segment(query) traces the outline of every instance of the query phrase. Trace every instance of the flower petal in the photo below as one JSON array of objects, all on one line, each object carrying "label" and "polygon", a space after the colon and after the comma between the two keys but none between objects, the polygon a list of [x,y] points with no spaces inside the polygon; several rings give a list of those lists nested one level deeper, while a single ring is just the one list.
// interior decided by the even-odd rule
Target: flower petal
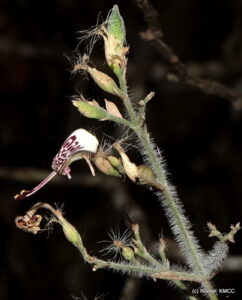
[{"label": "flower petal", "polygon": [[79,129],[75,131],[74,131],[66,140],[63,144],[60,150],[55,157],[52,163],[52,169],[58,173],[62,173],[63,170],[68,164],[69,159],[76,153],[82,151],[87,152],[96,153],[99,142],[95,136],[91,134],[87,131],[83,129]]}]

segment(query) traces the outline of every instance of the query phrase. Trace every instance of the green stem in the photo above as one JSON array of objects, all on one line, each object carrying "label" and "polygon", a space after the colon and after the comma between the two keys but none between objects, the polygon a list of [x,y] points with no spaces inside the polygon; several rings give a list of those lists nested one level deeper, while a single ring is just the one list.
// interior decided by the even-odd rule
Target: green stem
[{"label": "green stem", "polygon": [[[138,118],[135,113],[129,98],[127,91],[127,86],[125,76],[125,74],[119,78],[120,88],[124,96],[124,104],[126,108],[129,115],[130,119],[133,124],[133,128],[146,154],[148,160],[156,176],[156,180],[164,187],[162,192],[165,199],[165,206],[166,211],[171,217],[172,221],[177,227],[179,231],[179,237],[183,244],[187,250],[186,253],[193,262],[194,269],[198,272],[199,276],[204,276],[206,272],[203,267],[200,256],[198,252],[199,248],[194,242],[194,239],[191,232],[189,232],[188,224],[189,223],[184,215],[183,215],[181,207],[174,197],[172,193],[169,188],[169,185],[166,178],[165,172],[161,165],[160,159],[156,153],[151,141],[149,135],[145,126],[138,126]],[[218,299],[215,294],[209,293],[208,295],[212,300]],[[207,281],[206,286],[209,290],[213,289],[212,284]]]},{"label": "green stem", "polygon": [[121,125],[123,125],[129,128],[132,128],[132,123],[124,118],[117,117],[109,113],[106,113],[107,119],[107,120],[112,121]]},{"label": "green stem", "polygon": [[[214,289],[214,288],[211,282],[207,280],[208,281],[204,281],[203,284],[204,288],[208,291],[213,291]],[[217,297],[216,293],[210,292],[212,293],[209,293],[208,297],[212,300],[218,300],[218,295]]]},{"label": "green stem", "polygon": [[136,126],[138,122],[138,119],[131,103],[130,99],[128,95],[128,92],[125,75],[125,71],[124,70],[120,76],[119,75],[119,80],[120,88],[122,92],[123,96],[123,102],[126,109],[128,113],[133,126]]},{"label": "green stem", "polygon": [[192,300],[196,300],[199,299],[195,296],[191,295],[187,295],[187,294],[189,294],[189,291],[185,284],[183,284],[183,282],[177,280],[173,280],[173,282],[176,286],[182,290],[184,294],[188,296],[187,297],[187,299]]},{"label": "green stem", "polygon": [[176,280],[180,280],[196,282],[202,282],[204,278],[200,278],[195,274],[190,274],[190,273],[166,270],[164,271],[163,267],[158,267],[158,265],[154,271],[153,267],[143,265],[139,264],[131,264],[117,263],[110,261],[108,262],[89,255],[82,243],[81,237],[78,243],[74,244],[78,249],[82,255],[83,259],[87,262],[93,265],[95,270],[101,268],[106,268],[118,270],[122,270],[125,272],[142,272],[143,274],[152,278],[159,279],[171,280],[175,279]]},{"label": "green stem", "polygon": [[181,210],[178,203],[175,200],[173,196],[168,187],[168,184],[166,179],[165,174],[161,166],[159,159],[155,153],[148,134],[146,128],[137,127],[136,133],[141,143],[144,148],[153,170],[156,176],[156,180],[163,186],[163,194],[165,198],[167,205],[172,213],[173,218],[172,219],[176,224],[179,229],[181,235],[183,240],[186,244],[186,246],[189,250],[190,255],[195,266],[200,275],[205,274],[205,271],[201,263],[195,247],[191,238],[186,224],[183,220],[185,216],[181,215]]}]

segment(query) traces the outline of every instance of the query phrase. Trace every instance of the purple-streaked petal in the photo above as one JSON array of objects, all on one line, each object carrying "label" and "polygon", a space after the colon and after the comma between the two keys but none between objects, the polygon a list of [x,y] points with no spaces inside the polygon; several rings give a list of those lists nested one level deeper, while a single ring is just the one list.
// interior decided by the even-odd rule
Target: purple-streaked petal
[{"label": "purple-streaked petal", "polygon": [[84,148],[82,147],[77,139],[76,135],[72,135],[67,138],[67,139],[63,144],[60,150],[56,155],[53,160],[52,164],[52,168],[54,171],[62,173],[62,169],[63,167],[67,162],[70,157],[75,153],[82,150]]},{"label": "purple-streaked petal", "polygon": [[63,144],[60,150],[56,155],[53,160],[52,165],[52,169],[58,173],[60,173],[64,175],[70,176],[69,172],[65,173],[65,170],[63,174],[63,167],[64,169],[67,165],[68,167],[68,162],[72,156],[76,153],[81,151],[86,152],[95,153],[97,150],[98,145],[98,141],[95,136],[91,134],[87,131],[83,129],[79,129],[75,131],[66,139],[66,140]]}]

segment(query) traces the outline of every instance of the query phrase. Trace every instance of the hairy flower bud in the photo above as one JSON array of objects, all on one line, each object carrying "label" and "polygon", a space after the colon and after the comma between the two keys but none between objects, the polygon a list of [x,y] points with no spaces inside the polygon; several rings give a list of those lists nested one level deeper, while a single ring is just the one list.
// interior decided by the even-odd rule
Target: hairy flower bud
[{"label": "hairy flower bud", "polygon": [[136,182],[136,180],[138,177],[138,169],[136,165],[129,160],[129,158],[122,147],[120,143],[116,143],[113,147],[119,152],[126,175],[134,182]]},{"label": "hairy flower bud", "polygon": [[126,65],[126,60],[125,55],[128,51],[128,47],[125,47],[125,40],[126,32],[124,23],[123,19],[120,14],[118,6],[114,5],[107,19],[106,23],[106,27],[103,26],[102,30],[103,34],[102,35],[104,40],[105,48],[105,54],[106,60],[109,66],[117,76],[121,75],[123,70]]},{"label": "hairy flower bud", "polygon": [[81,242],[81,240],[80,236],[78,232],[73,225],[72,225],[62,217],[63,218],[58,218],[62,227],[64,234],[66,237],[74,246],[78,247]]},{"label": "hairy flower bud", "polygon": [[73,100],[72,102],[74,106],[78,108],[79,112],[86,117],[95,119],[104,120],[106,119],[107,114],[106,110],[99,106],[97,102],[93,101],[88,101],[80,99],[81,100]]},{"label": "hairy flower bud", "polygon": [[124,172],[124,169],[121,159],[118,158],[114,156],[110,155],[109,157],[108,155],[108,159],[112,165],[114,167],[119,170],[120,173],[124,174],[125,170]]},{"label": "hairy flower bud", "polygon": [[86,71],[90,74],[93,79],[101,89],[109,93],[117,96],[121,98],[123,97],[121,90],[120,90],[115,82],[111,77],[100,71],[95,68],[89,67],[91,66],[86,66]]},{"label": "hairy flower bud", "polygon": [[109,159],[103,151],[98,151],[96,155],[94,156],[92,160],[96,167],[102,172],[107,175],[120,177],[121,175],[118,169],[119,168],[114,167],[109,160]]},{"label": "hairy flower bud", "polygon": [[122,255],[125,260],[130,261],[134,259],[134,251],[129,247],[126,246],[122,247]]}]

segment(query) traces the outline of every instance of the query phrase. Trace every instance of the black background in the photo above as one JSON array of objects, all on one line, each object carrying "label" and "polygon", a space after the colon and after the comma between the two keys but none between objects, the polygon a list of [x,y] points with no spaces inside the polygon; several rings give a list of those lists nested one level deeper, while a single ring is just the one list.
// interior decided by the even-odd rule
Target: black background
[{"label": "black background", "polygon": [[[70,299],[74,296],[81,298],[83,293],[89,299],[104,294],[106,299],[132,299],[131,295],[120,298],[128,277],[104,270],[94,272],[82,260],[76,249],[67,242],[58,226],[51,232],[46,231],[36,236],[21,231],[14,226],[14,219],[39,200],[60,206],[64,203],[65,217],[83,234],[86,247],[94,255],[100,255],[99,249],[103,247],[98,241],[107,239],[107,228],[118,226],[123,229],[127,212],[134,222],[140,223],[141,231],[148,248],[152,249],[161,232],[172,243],[172,237],[163,212],[154,195],[145,188],[133,185],[128,179],[109,178],[98,172],[94,179],[83,161],[73,164],[73,181],[60,175],[31,198],[17,202],[12,197],[22,189],[32,187],[41,180],[43,174],[51,170],[51,162],[65,138],[76,128],[91,129],[101,141],[109,136],[116,138],[123,134],[119,128],[110,123],[84,119],[71,104],[71,96],[81,92],[90,99],[95,98],[102,106],[104,95],[93,82],[80,75],[72,76],[70,63],[66,56],[71,56],[78,43],[79,32],[96,24],[98,13],[104,21],[108,12],[116,2],[126,23],[127,40],[130,47],[128,71],[129,89],[135,103],[151,91],[155,91],[156,97],[149,103],[147,115],[148,125],[157,144],[165,157],[170,179],[177,189],[197,236],[205,250],[211,249],[214,240],[208,237],[206,222],[211,220],[223,232],[229,230],[229,226],[241,220],[242,168],[242,112],[235,109],[227,99],[207,95],[178,83],[171,83],[166,80],[168,66],[156,50],[139,36],[139,32],[144,31],[146,26],[141,13],[133,1],[86,1],[76,0],[30,1],[24,0],[1,1],[0,6],[0,174],[1,178],[0,207],[0,299]],[[182,1],[176,0],[153,1],[155,8],[159,11],[165,39],[188,66],[189,72],[225,83],[237,90],[241,90],[242,78],[242,37],[241,19],[242,7],[239,1],[211,0]],[[162,281],[155,282],[143,279],[136,286],[137,299],[180,299],[179,293]],[[241,273],[223,271],[213,280],[219,288],[236,288],[235,300],[241,298],[240,281]],[[98,41],[91,58],[92,63],[106,72],[102,42]],[[230,255],[241,255],[241,233],[236,236],[236,243],[231,245]],[[137,163],[142,162],[135,147],[130,147],[130,157]],[[175,248],[171,246],[169,255],[174,258]],[[85,51],[86,43],[80,44],[80,52]]]}]

